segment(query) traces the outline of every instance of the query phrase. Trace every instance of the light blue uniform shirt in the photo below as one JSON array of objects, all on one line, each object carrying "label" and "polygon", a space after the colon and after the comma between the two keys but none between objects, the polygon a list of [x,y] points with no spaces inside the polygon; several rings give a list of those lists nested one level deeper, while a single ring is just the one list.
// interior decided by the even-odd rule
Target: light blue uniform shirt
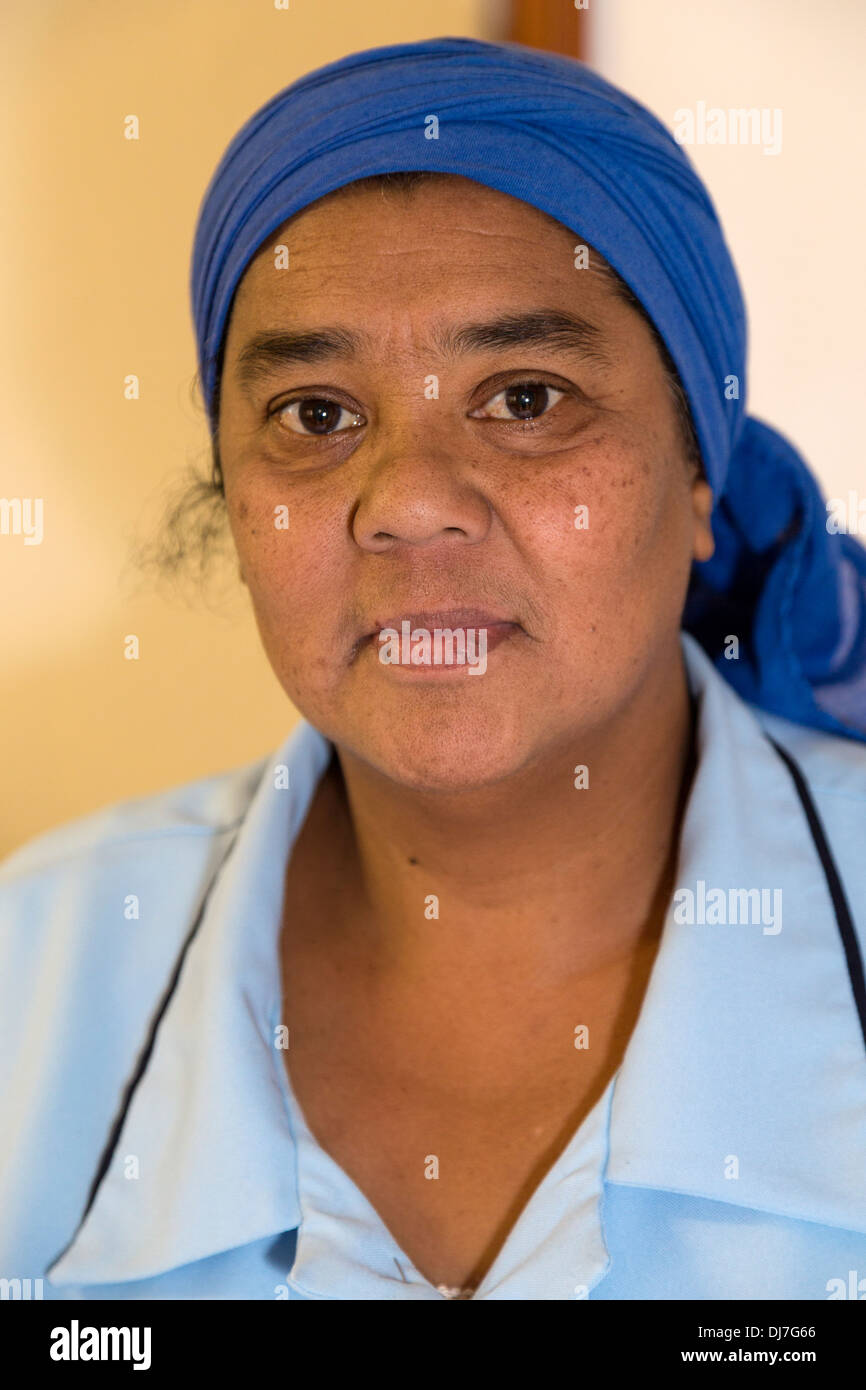
[{"label": "light blue uniform shirt", "polygon": [[[0,873],[0,1124],[0,1279],[41,1279],[45,1299],[444,1299],[397,1244],[355,1184],[312,1138],[291,1092],[276,1032],[282,1022],[279,944],[285,863],[332,750],[329,742],[303,721],[274,755],[248,767],[109,809],[41,836],[8,858]],[[479,1299],[823,1299],[866,1295],[866,1044],[857,1000],[866,922],[866,747],[759,713],[740,699],[689,635],[682,636],[689,683],[698,699],[697,769],[683,824],[675,893],[638,1019],[618,1073],[531,1197],[475,1295]],[[763,730],[793,755],[807,782],[854,924],[845,929],[791,772]],[[751,917],[732,890],[766,890],[748,899]]]}]

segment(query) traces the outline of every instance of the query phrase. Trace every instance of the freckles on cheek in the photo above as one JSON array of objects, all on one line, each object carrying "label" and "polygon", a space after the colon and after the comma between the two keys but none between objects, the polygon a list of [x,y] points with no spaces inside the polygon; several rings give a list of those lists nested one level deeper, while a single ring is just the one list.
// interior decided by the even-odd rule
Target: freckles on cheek
[{"label": "freckles on cheek", "polygon": [[678,462],[659,451],[659,445],[650,438],[644,447],[619,460],[611,472],[605,493],[599,503],[600,519],[618,553],[620,567],[651,571],[670,563],[666,541],[677,528],[679,499],[676,486]]},{"label": "freckles on cheek", "polygon": [[329,629],[339,614],[341,597],[345,599],[332,512],[326,519],[282,497],[271,497],[265,504],[239,504],[236,511],[235,539],[256,618],[271,659],[285,669],[295,661],[327,664],[323,654],[333,645],[329,640]]},{"label": "freckles on cheek", "polygon": [[642,562],[645,553],[657,546],[659,521],[665,502],[659,478],[645,451],[604,448],[601,439],[588,446],[589,462],[573,463],[552,482],[548,480],[534,501],[528,488],[521,502],[529,516],[534,516],[533,527],[539,549],[552,560],[555,555],[562,568],[578,579],[580,574],[617,575]]}]

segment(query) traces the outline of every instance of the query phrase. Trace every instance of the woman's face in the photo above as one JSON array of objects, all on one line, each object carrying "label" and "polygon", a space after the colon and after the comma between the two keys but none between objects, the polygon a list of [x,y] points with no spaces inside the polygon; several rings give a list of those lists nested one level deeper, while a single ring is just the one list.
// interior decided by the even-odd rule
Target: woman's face
[{"label": "woman's face", "polygon": [[[446,177],[401,196],[361,187],[322,200],[288,222],[249,265],[236,295],[226,341],[220,405],[220,452],[231,527],[266,653],[289,699],[335,745],[405,786],[452,791],[488,784],[572,749],[610,723],[651,677],[679,662],[679,628],[691,563],[712,554],[709,488],[689,472],[673,399],[650,330],[596,269],[576,268],[577,236],[527,204],[462,178]],[[400,629],[405,617],[411,632],[475,628],[475,664],[403,665],[400,644],[383,647],[381,628]]]}]

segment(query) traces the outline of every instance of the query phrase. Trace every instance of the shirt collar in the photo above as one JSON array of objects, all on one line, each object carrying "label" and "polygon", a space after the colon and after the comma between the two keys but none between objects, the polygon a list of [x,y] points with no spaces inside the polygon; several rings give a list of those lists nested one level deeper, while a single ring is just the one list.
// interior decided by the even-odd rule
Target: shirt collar
[{"label": "shirt collar", "polygon": [[[607,1181],[674,1191],[866,1231],[866,1065],[839,933],[823,872],[790,774],[764,735],[757,714],[733,691],[689,633],[680,634],[690,688],[698,699],[697,766],[682,828],[677,888],[782,890],[782,930],[770,935],[761,925],[680,924],[672,904],[642,1007],[616,1081],[610,1113]],[[333,746],[303,720],[267,764],[231,851],[214,885],[141,1079],[132,1096],[113,1156],[88,1213],[65,1251],[47,1271],[50,1284],[97,1284],[147,1278],[301,1224],[296,1153],[286,1101],[282,1058],[273,1043],[280,1012],[279,938],[285,863]],[[124,1176],[129,1155],[138,1158],[138,1179]]]},{"label": "shirt collar", "polygon": [[[296,1227],[300,1221],[291,1132],[279,1080],[282,1056],[275,1044],[281,1004],[279,937],[286,860],[330,755],[331,744],[302,720],[265,767],[238,834],[218,874],[156,1036],[150,1058],[128,1106],[118,1142],[93,1203],[70,1244],[47,1271],[50,1284],[112,1283],[151,1277],[223,1250]],[[137,1159],[138,1177],[127,1177],[129,1155]]]},{"label": "shirt collar", "polygon": [[866,1232],[866,1059],[838,924],[823,869],[789,770],[765,735],[757,713],[734,693],[692,637],[682,634],[691,686],[700,699],[697,767],[682,828],[676,886],[693,891],[695,910],[713,889],[757,889],[780,890],[781,931],[768,926],[770,913],[758,924],[677,922],[688,901],[675,895],[640,1014],[624,1056],[613,1099],[607,1180],[674,1191]]},{"label": "shirt collar", "polygon": [[[505,1243],[472,1296],[474,1301],[550,1298],[553,1289],[565,1298],[584,1298],[606,1273],[610,1263],[598,1211],[602,1194],[612,1085],[608,1086],[539,1185],[508,1234]],[[453,1297],[453,1291],[434,1287],[399,1248],[375,1211],[334,1161],[317,1145],[291,1092],[289,1099],[297,1145],[303,1220],[288,1284],[305,1298],[327,1299],[428,1300]]]}]

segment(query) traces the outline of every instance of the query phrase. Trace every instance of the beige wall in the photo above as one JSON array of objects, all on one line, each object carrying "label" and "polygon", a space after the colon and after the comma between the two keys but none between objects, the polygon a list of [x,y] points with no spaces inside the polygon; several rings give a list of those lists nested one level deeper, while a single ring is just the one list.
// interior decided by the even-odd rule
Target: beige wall
[{"label": "beige wall", "polygon": [[[131,539],[157,526],[167,486],[186,461],[206,459],[207,429],[189,396],[196,364],[186,285],[199,196],[230,136],[264,100],[306,70],[361,48],[438,34],[475,34],[501,20],[499,0],[437,0],[435,6],[384,0],[292,0],[286,13],[261,0],[151,0],[143,6],[19,0],[4,6],[4,41],[0,67],[0,137],[12,199],[0,231],[3,308],[0,496],[43,497],[45,533],[38,547],[0,536],[3,797],[0,801],[0,854],[43,829],[97,807],[250,760],[277,744],[296,719],[261,652],[245,594],[227,575],[227,599],[193,605],[135,584],[126,564]],[[744,281],[753,330],[752,406],[801,445],[832,496],[865,482],[860,412],[864,377],[862,251],[866,219],[861,177],[866,6],[855,0],[668,0],[591,0],[592,56],[601,70],[672,122],[674,110],[697,104],[782,108],[784,149],[774,158],[756,148],[696,147],[690,150],[717,203]],[[121,383],[129,372],[141,377],[142,400],[125,402]],[[122,119],[133,112],[142,120],[137,144],[122,139]],[[124,636],[140,637],[141,659],[123,660]]]},{"label": "beige wall", "polygon": [[[257,107],[300,74],[362,48],[444,34],[478,34],[481,6],[474,0],[437,0],[434,6],[395,0],[291,0],[286,12],[263,0],[148,0],[144,5],[118,5],[111,0],[15,0],[4,5],[0,108],[4,188],[14,192],[0,229],[3,302],[0,496],[44,498],[44,539],[26,547],[21,537],[0,536],[2,759],[4,795],[0,799],[0,852],[88,810],[254,759],[280,742],[297,719],[261,652],[245,592],[197,606],[138,585],[126,566],[130,539],[158,524],[167,485],[186,462],[205,458],[208,438],[203,412],[192,404],[190,388],[196,368],[187,286],[195,216],[205,186],[230,137]],[[141,400],[125,401],[122,380],[131,372],[141,378]],[[140,141],[124,140],[122,121],[132,112],[141,119]],[[124,636],[139,635],[140,660],[124,660]]]}]

